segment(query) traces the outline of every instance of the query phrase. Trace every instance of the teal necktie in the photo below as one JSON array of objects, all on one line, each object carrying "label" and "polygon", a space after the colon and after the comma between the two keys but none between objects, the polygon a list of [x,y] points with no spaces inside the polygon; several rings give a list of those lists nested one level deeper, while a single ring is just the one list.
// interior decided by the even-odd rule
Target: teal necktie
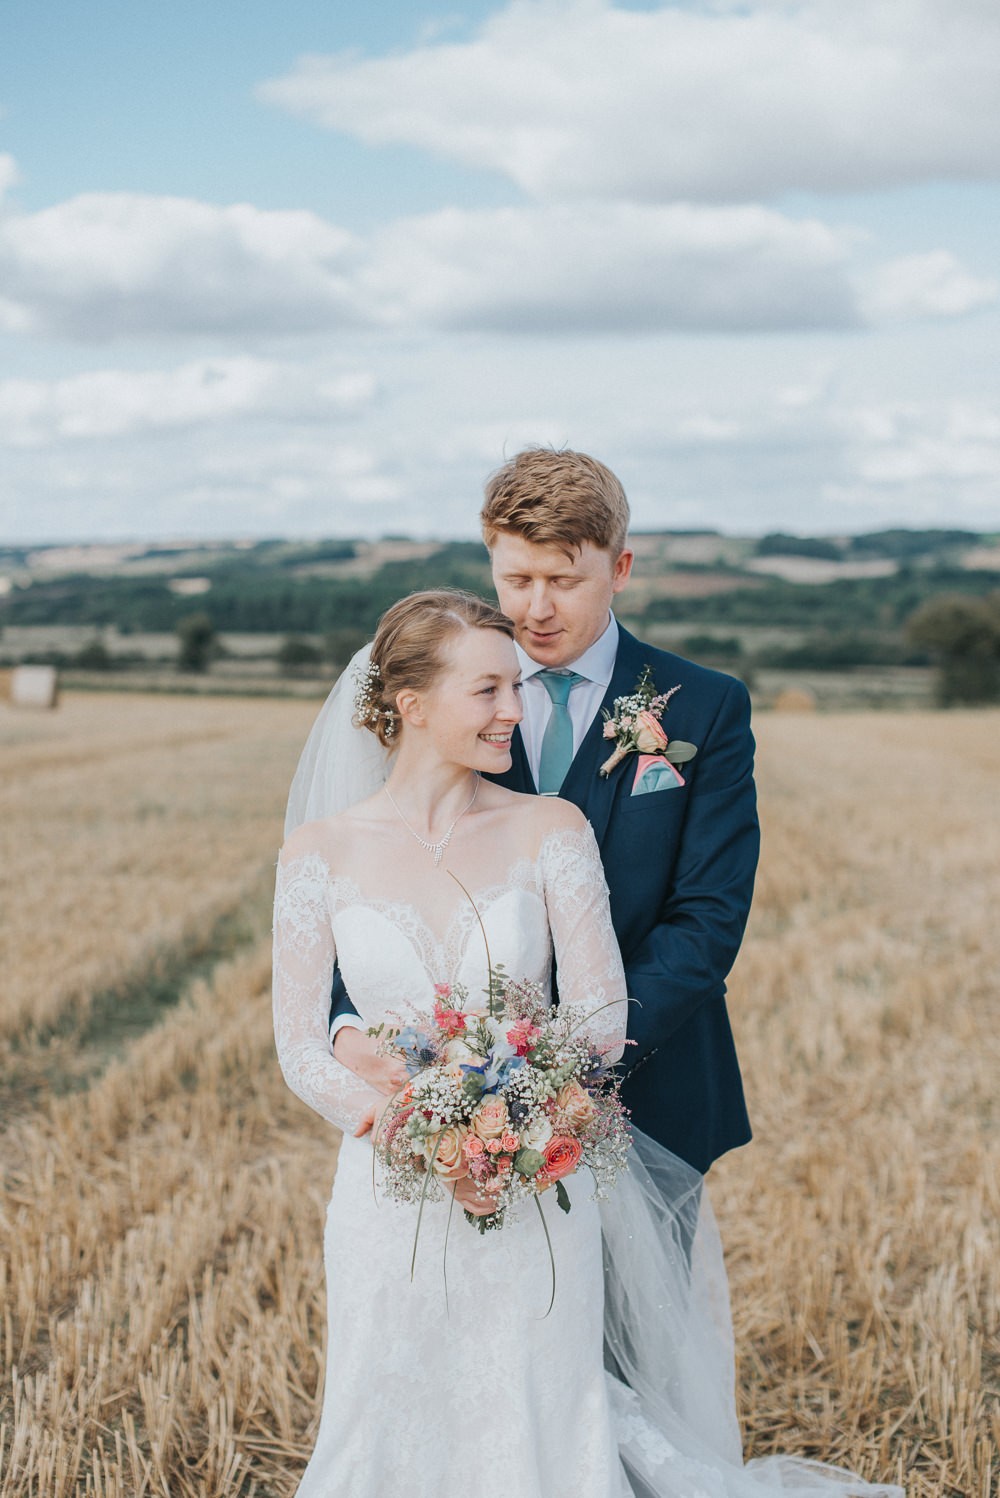
[{"label": "teal necktie", "polygon": [[570,671],[560,670],[542,670],[536,674],[550,696],[552,707],[541,745],[538,788],[541,795],[557,795],[573,759],[573,726],[568,707],[568,700],[573,684],[586,678]]}]

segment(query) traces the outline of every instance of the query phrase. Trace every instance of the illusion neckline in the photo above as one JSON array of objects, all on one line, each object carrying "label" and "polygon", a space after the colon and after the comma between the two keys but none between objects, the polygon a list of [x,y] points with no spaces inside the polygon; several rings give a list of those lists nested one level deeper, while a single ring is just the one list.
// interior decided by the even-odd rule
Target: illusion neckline
[{"label": "illusion neckline", "polygon": [[[544,897],[539,892],[537,874],[547,847],[557,841],[581,845],[593,837],[592,830],[588,824],[580,828],[556,828],[544,835],[534,856],[522,855],[511,864],[504,878],[470,892],[475,908],[463,896],[450,915],[440,936],[412,901],[370,897],[352,874],[334,874],[326,857],[320,850],[312,850],[290,859],[284,867],[287,875],[294,868],[315,860],[322,866],[330,890],[348,889],[352,896],[339,907],[340,911],[353,908],[369,909],[387,917],[405,914],[427,939],[436,956],[450,963],[455,961],[457,938],[459,958],[464,955],[468,934],[476,925],[476,909],[482,918],[486,911],[507,893],[517,890],[544,904]],[[525,879],[534,873],[536,888],[532,889]],[[339,912],[331,909],[331,918]]]}]

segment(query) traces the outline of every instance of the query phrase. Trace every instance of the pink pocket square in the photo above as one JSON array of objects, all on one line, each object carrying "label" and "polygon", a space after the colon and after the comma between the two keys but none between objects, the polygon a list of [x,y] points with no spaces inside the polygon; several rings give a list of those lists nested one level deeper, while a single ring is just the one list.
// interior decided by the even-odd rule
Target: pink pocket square
[{"label": "pink pocket square", "polygon": [[676,767],[659,755],[644,754],[639,756],[631,792],[632,796],[686,785],[685,780]]}]

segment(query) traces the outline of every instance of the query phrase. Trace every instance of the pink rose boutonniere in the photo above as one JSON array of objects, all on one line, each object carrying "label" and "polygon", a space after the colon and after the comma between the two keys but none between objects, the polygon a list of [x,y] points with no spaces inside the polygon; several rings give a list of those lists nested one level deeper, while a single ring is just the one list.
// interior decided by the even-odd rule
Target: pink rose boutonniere
[{"label": "pink rose boutonniere", "polygon": [[659,755],[673,765],[689,762],[697,754],[697,747],[690,743],[669,739],[660,720],[670,700],[681,688],[676,685],[664,693],[658,693],[653,683],[650,668],[646,666],[632,694],[616,699],[611,713],[604,711],[605,722],[603,736],[615,744],[614,751],[600,767],[600,775],[606,777],[630,753]]}]

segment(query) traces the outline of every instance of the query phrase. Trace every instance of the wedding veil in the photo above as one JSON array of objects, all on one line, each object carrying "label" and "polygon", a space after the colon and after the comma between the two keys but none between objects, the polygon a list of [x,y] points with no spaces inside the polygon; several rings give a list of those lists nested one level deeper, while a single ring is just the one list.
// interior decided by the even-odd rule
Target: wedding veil
[{"label": "wedding veil", "polygon": [[355,672],[366,668],[370,660],[371,645],[367,644],[355,654],[329,694],[305,743],[289,792],[284,831],[286,839],[299,825],[334,815],[370,796],[384,784],[388,773],[388,754],[374,734],[354,724]]}]

